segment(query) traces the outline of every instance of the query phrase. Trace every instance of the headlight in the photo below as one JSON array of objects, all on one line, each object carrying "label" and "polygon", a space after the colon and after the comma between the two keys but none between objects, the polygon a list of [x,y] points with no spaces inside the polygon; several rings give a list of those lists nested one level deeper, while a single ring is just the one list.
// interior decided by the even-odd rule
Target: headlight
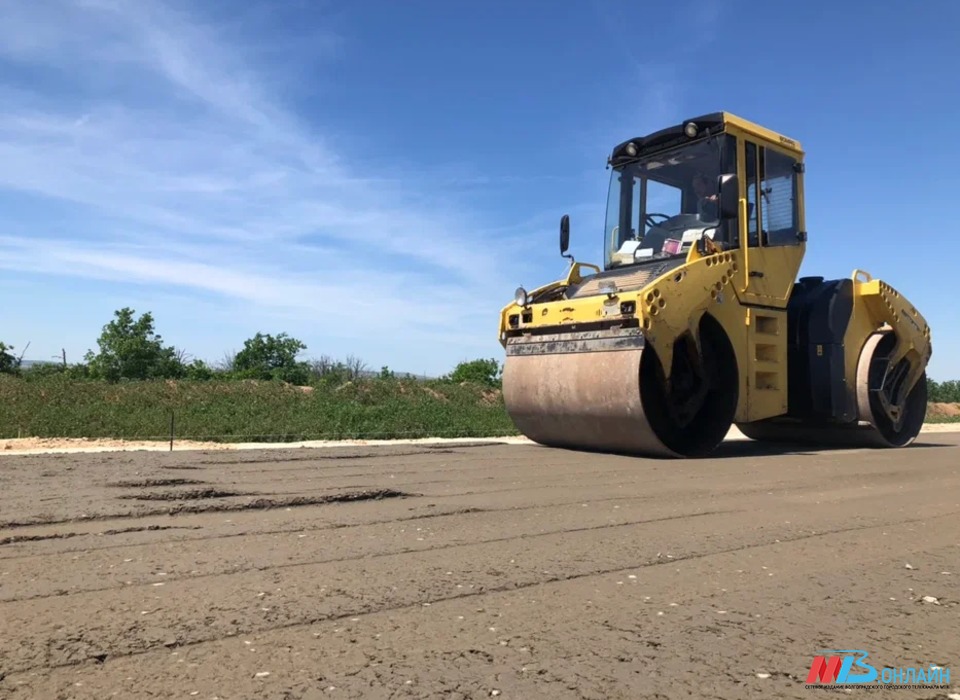
[{"label": "headlight", "polygon": [[518,306],[525,307],[528,302],[528,295],[525,289],[521,286],[522,287],[518,287],[515,293],[515,302]]},{"label": "headlight", "polygon": [[684,127],[684,132],[688,138],[694,138],[698,132],[698,128],[695,122],[687,122]]}]

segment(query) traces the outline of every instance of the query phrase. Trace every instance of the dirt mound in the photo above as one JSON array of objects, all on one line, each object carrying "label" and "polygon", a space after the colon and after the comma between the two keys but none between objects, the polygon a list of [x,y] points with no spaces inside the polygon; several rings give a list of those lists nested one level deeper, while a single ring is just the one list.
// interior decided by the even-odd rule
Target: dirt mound
[{"label": "dirt mound", "polygon": [[941,403],[933,402],[928,405],[927,417],[928,419],[936,417],[949,417],[951,418],[960,416],[960,404],[956,403]]},{"label": "dirt mound", "polygon": [[486,406],[491,406],[501,402],[501,391],[496,389],[482,391],[479,404]]},{"label": "dirt mound", "polygon": [[436,400],[444,402],[449,402],[449,398],[437,391],[429,387],[423,387],[423,392],[431,397]]}]

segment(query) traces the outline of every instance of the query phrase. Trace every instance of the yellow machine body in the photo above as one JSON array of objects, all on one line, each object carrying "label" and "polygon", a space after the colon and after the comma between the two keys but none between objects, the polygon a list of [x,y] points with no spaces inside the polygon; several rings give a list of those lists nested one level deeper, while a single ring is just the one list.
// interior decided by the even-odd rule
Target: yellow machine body
[{"label": "yellow machine body", "polygon": [[[916,437],[926,412],[926,368],[931,355],[931,331],[916,308],[892,287],[856,269],[849,279],[797,278],[807,240],[803,193],[804,155],[799,142],[722,111],[698,117],[616,146],[608,162],[612,172],[602,267],[572,261],[566,277],[528,292],[519,288],[516,300],[501,310],[499,338],[506,351],[503,378],[505,407],[522,433],[547,446],[665,456],[704,456],[717,447],[734,423],[751,438],[903,447]],[[569,232],[566,216],[561,223],[561,254],[566,254]],[[670,215],[653,211],[671,201]]]}]

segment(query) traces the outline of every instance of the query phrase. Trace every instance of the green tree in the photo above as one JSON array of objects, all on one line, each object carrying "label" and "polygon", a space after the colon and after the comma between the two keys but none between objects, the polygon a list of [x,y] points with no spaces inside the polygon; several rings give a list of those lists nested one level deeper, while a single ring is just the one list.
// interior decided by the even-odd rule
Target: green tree
[{"label": "green tree", "polygon": [[85,357],[92,377],[115,381],[122,379],[140,380],[162,378],[178,378],[184,375],[184,368],[174,347],[165,347],[161,337],[155,333],[153,315],[148,311],[135,320],[133,309],[126,307],[114,312],[115,319],[104,326],[98,340],[99,352],[95,354],[89,350]]},{"label": "green tree", "polygon": [[205,381],[213,379],[215,375],[214,370],[207,365],[203,360],[197,359],[184,367],[184,374],[185,378],[193,380],[201,380]]},{"label": "green tree", "polygon": [[491,386],[499,386],[502,374],[502,370],[496,359],[478,359],[459,363],[449,377],[452,382],[467,382]]},{"label": "green tree", "polygon": [[932,402],[936,402],[955,403],[960,402],[960,381],[956,380],[950,380],[938,383],[928,377],[927,381],[928,389],[928,400]]},{"label": "green tree", "polygon": [[296,384],[306,384],[310,374],[310,366],[306,363],[297,361],[297,355],[308,347],[303,342],[284,333],[275,336],[258,332],[254,337],[245,341],[243,349],[236,354],[233,363],[233,370],[241,377],[269,380],[275,379]]},{"label": "green tree", "polygon": [[0,373],[5,373],[12,374],[16,373],[20,365],[20,360],[10,352],[14,349],[13,346],[8,346],[4,343],[0,341]]}]

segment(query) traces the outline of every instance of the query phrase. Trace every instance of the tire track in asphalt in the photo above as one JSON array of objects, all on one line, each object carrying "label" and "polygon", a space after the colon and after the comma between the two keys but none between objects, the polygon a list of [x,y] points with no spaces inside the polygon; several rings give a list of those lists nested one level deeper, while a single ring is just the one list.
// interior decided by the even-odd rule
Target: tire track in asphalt
[{"label": "tire track in asphalt", "polygon": [[[244,608],[241,604],[229,610],[219,607],[211,610],[209,602],[178,595],[177,618],[167,625],[158,624],[155,632],[136,635],[139,625],[129,625],[124,629],[84,629],[91,604],[68,599],[92,597],[84,594],[67,597],[67,607],[54,605],[58,599],[46,600],[42,609],[32,611],[29,620],[23,620],[14,606],[5,614],[17,629],[39,624],[50,636],[45,639],[22,639],[14,649],[9,647],[13,640],[0,638],[0,663],[10,674],[75,665],[105,655],[115,658],[146,653],[157,647],[178,648],[211,642],[237,635],[289,629],[322,622],[398,610],[484,594],[523,590],[546,585],[644,569],[652,566],[675,565],[688,561],[770,547],[774,548],[837,536],[940,520],[953,521],[960,511],[950,511],[934,517],[902,519],[887,523],[849,526],[791,536],[786,529],[773,539],[761,538],[754,542],[672,556],[668,559],[640,556],[629,563],[620,560],[601,567],[582,566],[582,570],[551,574],[543,567],[551,558],[542,551],[531,553],[543,556],[535,565],[527,564],[524,576],[514,574],[508,583],[496,583],[497,575],[486,574],[487,584],[471,584],[472,589],[459,588],[445,595],[430,594],[430,572],[443,570],[445,559],[414,567],[418,574],[427,576],[427,581],[412,580],[409,592],[397,594],[396,602],[383,602],[384,594],[380,593],[381,604],[370,603],[372,591],[368,579],[381,580],[400,568],[385,561],[378,577],[365,576],[349,591],[338,585],[337,572],[330,572],[327,578],[308,576],[306,581],[328,580],[330,589],[340,598],[340,607],[322,614],[302,613],[305,591],[297,582],[292,582],[296,598],[302,603],[286,620],[257,625],[243,624]],[[266,590],[275,578],[267,576],[255,581],[247,574],[242,582],[217,596],[221,603],[241,590]],[[115,616],[125,602],[145,603],[145,599],[135,596],[129,601],[122,601],[132,592],[124,590],[110,597]],[[927,544],[955,545],[955,537],[945,528],[941,528]],[[571,568],[582,559],[566,545],[556,549]],[[220,613],[227,631],[213,632],[210,619],[202,620],[211,613]],[[376,559],[423,559],[437,552],[417,552],[416,558],[403,554],[385,555]],[[695,545],[719,536],[716,529],[708,534],[691,532]],[[502,550],[496,549],[477,570],[500,563]],[[328,587],[316,586],[307,600],[316,600]],[[582,543],[580,552],[589,553],[597,545],[594,541]],[[613,544],[626,545],[634,539],[632,534]],[[185,602],[195,602],[196,610],[183,610]],[[71,630],[58,639],[54,633],[59,629]],[[280,600],[271,609],[288,610]],[[342,578],[350,579],[357,571],[342,572]],[[733,522],[733,531],[744,523]],[[475,555],[469,561],[478,562],[481,558]]]},{"label": "tire track in asphalt", "polygon": [[[19,658],[12,650],[4,649],[8,640],[0,640],[0,658],[14,659],[4,665],[8,674],[22,674],[41,670],[46,671],[77,665],[93,660],[99,663],[148,654],[160,648],[177,649],[218,642],[237,635],[266,634],[329,622],[412,609],[419,607],[501,593],[519,593],[529,589],[573,582],[667,565],[672,566],[713,557],[769,548],[783,548],[838,536],[863,533],[882,528],[894,529],[906,525],[946,519],[951,523],[960,510],[934,517],[906,519],[884,524],[857,525],[791,537],[781,536],[774,541],[768,540],[676,556],[670,559],[650,559],[584,571],[549,575],[535,580],[487,586],[478,590],[435,596],[418,595],[419,589],[408,599],[378,606],[348,605],[338,611],[317,615],[301,615],[277,624],[235,626],[226,634],[199,634],[186,638],[168,634],[166,639],[133,641],[121,633],[112,639],[87,639],[84,631],[74,631],[59,640],[50,640],[24,659],[23,647],[30,645],[21,644]],[[926,545],[956,546],[955,538],[942,527]],[[888,540],[900,539],[908,544],[915,536],[903,533]],[[365,596],[348,596],[351,601],[366,600]]]},{"label": "tire track in asphalt", "polygon": [[[537,531],[433,546],[409,547],[370,552],[357,555],[314,559],[305,559],[292,562],[231,567],[190,575],[171,575],[166,571],[163,581],[167,584],[216,577],[329,564],[350,563],[376,558],[418,553],[431,553],[471,546],[501,543],[567,534],[574,534],[641,525],[647,525],[714,515],[733,514],[741,511],[723,510],[717,511],[700,512],[598,525]],[[0,611],[7,604],[90,593],[107,592],[149,586],[156,582],[156,578],[147,580],[141,576],[142,580],[107,586],[91,586],[78,589],[64,590],[55,585],[58,592],[8,598],[0,598]],[[91,575],[99,580],[103,577],[103,568],[100,564]],[[6,579],[5,586],[16,585],[16,576]],[[128,579],[132,574],[124,573],[116,578]],[[31,579],[29,586],[35,589],[38,583]],[[20,578],[26,579],[31,571]],[[211,550],[210,554],[216,554],[215,550]]]}]

